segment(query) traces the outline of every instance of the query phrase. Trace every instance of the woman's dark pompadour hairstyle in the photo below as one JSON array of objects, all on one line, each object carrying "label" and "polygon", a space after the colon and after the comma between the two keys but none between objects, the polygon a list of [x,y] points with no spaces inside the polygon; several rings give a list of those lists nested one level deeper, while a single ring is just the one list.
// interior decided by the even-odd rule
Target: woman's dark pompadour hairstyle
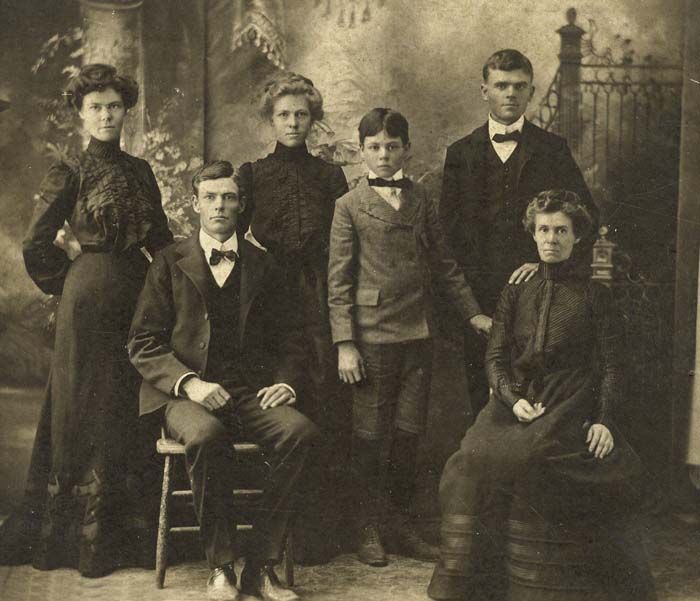
[{"label": "woman's dark pompadour hairstyle", "polygon": [[67,85],[64,92],[67,104],[78,111],[82,110],[83,98],[88,94],[95,91],[101,91],[111,88],[119,93],[126,109],[130,109],[137,103],[139,91],[137,82],[130,77],[119,75],[115,67],[106,64],[92,63],[82,67],[77,75],[72,78]]},{"label": "woman's dark pompadour hairstyle", "polygon": [[579,196],[574,192],[561,189],[542,191],[534,197],[529,203],[522,221],[523,225],[528,232],[534,234],[536,214],[562,212],[571,219],[575,237],[584,238],[589,232],[593,224],[593,220],[588,210],[581,201]]},{"label": "woman's dark pompadour hairstyle", "polygon": [[266,83],[260,100],[259,113],[261,118],[266,120],[271,118],[273,114],[275,101],[281,97],[288,95],[295,95],[304,96],[307,100],[312,121],[319,121],[323,119],[324,113],[322,96],[311,80],[301,75],[291,72],[284,71]]}]

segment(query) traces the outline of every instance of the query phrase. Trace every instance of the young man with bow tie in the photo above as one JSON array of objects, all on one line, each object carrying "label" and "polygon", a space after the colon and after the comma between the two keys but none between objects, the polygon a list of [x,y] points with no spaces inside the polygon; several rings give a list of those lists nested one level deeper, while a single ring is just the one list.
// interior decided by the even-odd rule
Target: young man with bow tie
[{"label": "young man with bow tie", "polygon": [[[444,233],[455,258],[464,271],[484,312],[492,316],[500,293],[506,283],[519,283],[528,279],[537,271],[538,258],[531,237],[521,225],[527,203],[540,191],[561,188],[576,192],[595,220],[591,235],[577,245],[575,260],[583,270],[588,269],[592,260],[591,251],[597,231],[598,210],[564,139],[538,127],[523,116],[534,93],[532,63],[518,50],[506,49],[494,53],[483,66],[481,94],[490,111],[487,123],[447,148],[439,213]],[[489,392],[484,370],[483,358],[491,320],[487,327],[476,333],[466,331],[464,341],[465,364],[474,418],[486,404]]]},{"label": "young man with bow tie", "polygon": [[[200,218],[200,232],[163,250],[152,264],[133,319],[129,345],[130,359],[144,378],[140,395],[141,415],[161,411],[168,435],[185,445],[185,458],[210,574],[206,592],[210,599],[239,599],[242,593],[271,601],[291,601],[299,597],[280,585],[273,568],[280,558],[288,524],[291,494],[301,473],[310,443],[318,435],[314,424],[292,407],[304,367],[298,361],[304,356],[300,330],[288,314],[284,292],[284,280],[272,256],[237,235],[238,219],[245,207],[231,163],[216,160],[201,167],[193,176],[193,206]],[[253,530],[255,538],[241,576],[239,593],[234,568],[235,512],[232,504],[231,435],[235,433],[269,450],[271,467],[260,519]]]},{"label": "young man with bow tie", "polygon": [[[487,320],[443,241],[435,208],[423,188],[404,177],[402,169],[410,148],[408,122],[402,114],[387,108],[375,108],[363,117],[359,126],[360,146],[370,175],[337,201],[331,231],[328,290],[329,312],[333,342],[337,345],[339,378],[353,386],[353,468],[358,493],[358,559],[371,566],[385,566],[387,561],[382,539],[392,542],[396,551],[421,559],[436,559],[437,550],[423,541],[411,526],[409,513],[415,482],[419,436],[425,431],[432,359],[431,340],[433,333],[433,290],[441,291],[457,308],[466,325],[478,329]],[[383,519],[384,496],[388,496],[388,520]]]}]

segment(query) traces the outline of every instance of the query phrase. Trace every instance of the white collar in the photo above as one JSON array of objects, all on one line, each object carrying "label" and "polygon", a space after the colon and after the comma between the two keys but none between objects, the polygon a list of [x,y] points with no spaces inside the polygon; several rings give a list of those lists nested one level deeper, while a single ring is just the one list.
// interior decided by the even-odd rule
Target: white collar
[{"label": "white collar", "polygon": [[489,114],[488,124],[489,134],[489,138],[492,139],[494,134],[503,134],[503,135],[511,133],[515,131],[522,132],[525,120],[524,114],[518,120],[511,124],[507,125],[500,123],[493,118],[491,114]]},{"label": "white collar", "polygon": [[[387,181],[394,181],[399,180],[403,178],[403,171],[404,170],[400,169]],[[370,171],[369,169],[368,178],[373,179],[388,179],[386,178],[382,178],[378,176],[371,170]]]},{"label": "white collar", "polygon": [[200,228],[199,235],[199,242],[201,247],[204,251],[206,258],[210,257],[212,249],[216,248],[217,250],[224,251],[232,250],[237,253],[239,244],[238,243],[237,234],[235,233],[223,243],[217,240],[205,232],[204,229]]}]

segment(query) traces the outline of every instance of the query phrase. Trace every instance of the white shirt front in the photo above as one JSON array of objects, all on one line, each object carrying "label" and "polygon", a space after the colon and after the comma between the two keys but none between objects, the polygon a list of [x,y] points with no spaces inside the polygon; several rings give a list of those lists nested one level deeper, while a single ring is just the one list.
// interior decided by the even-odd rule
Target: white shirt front
[{"label": "white shirt front", "polygon": [[[202,229],[200,229],[199,238],[200,245],[204,252],[207,263],[216,282],[219,287],[223,286],[235,266],[235,262],[224,258],[216,265],[210,265],[209,260],[214,248],[223,252],[224,251],[232,250],[237,253],[239,245],[236,232],[230,238],[223,242],[217,240],[209,235]],[[188,371],[180,376],[177,380],[173,388],[173,395],[177,397],[181,396],[181,386],[185,379],[189,377],[198,377],[197,373],[193,371]],[[296,399],[296,394],[293,388],[284,382],[279,384],[285,387],[291,394],[294,399]]]},{"label": "white shirt front", "polygon": [[509,125],[505,125],[497,121],[489,114],[488,126],[489,134],[489,138],[495,151],[503,163],[507,161],[515,150],[519,142],[509,140],[504,142],[496,143],[493,139],[494,134],[500,134],[505,135],[515,131],[522,132],[525,120],[524,114],[516,121]]},{"label": "white shirt front", "polygon": [[221,242],[212,237],[200,228],[199,239],[200,245],[203,250],[212,274],[218,286],[222,287],[231,273],[235,265],[235,260],[233,261],[223,258],[216,266],[209,263],[213,248],[223,252],[232,250],[238,254],[238,243],[237,234],[235,233],[225,241]]},{"label": "white shirt front", "polygon": [[[401,204],[401,189],[397,187],[388,187],[370,186],[373,190],[379,194],[394,210],[399,211]],[[399,169],[392,177],[390,181],[395,181],[404,178],[402,169]],[[370,170],[369,171],[368,177],[372,179],[387,179],[385,178],[380,178]]]}]

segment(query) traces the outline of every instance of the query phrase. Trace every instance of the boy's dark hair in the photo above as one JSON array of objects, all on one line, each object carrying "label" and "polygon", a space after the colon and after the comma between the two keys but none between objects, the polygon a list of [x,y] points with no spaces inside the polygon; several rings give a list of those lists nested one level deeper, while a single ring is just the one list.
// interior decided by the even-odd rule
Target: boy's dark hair
[{"label": "boy's dark hair", "polygon": [[222,160],[214,160],[205,163],[197,169],[192,178],[192,188],[195,195],[198,195],[199,184],[203,181],[224,178],[232,178],[240,190],[239,174],[234,168],[230,162]]},{"label": "boy's dark hair", "polygon": [[405,146],[409,144],[409,125],[407,119],[400,113],[389,108],[374,108],[363,116],[358,127],[360,144],[363,145],[366,137],[370,136],[374,136],[385,130],[390,137],[400,137]]},{"label": "boy's dark hair", "polygon": [[64,92],[67,104],[78,111],[82,110],[83,98],[88,94],[95,91],[103,91],[109,88],[114,89],[121,97],[124,107],[128,110],[137,104],[139,91],[137,82],[128,76],[119,75],[116,68],[110,65],[97,63],[93,63],[84,66],[80,69],[79,73],[72,77],[66,86]]},{"label": "boy's dark hair", "polygon": [[531,80],[534,76],[534,72],[532,64],[526,56],[517,50],[513,49],[504,49],[496,52],[488,58],[482,69],[482,74],[484,82],[486,82],[490,71],[493,70],[510,71],[521,70],[530,75]]}]

